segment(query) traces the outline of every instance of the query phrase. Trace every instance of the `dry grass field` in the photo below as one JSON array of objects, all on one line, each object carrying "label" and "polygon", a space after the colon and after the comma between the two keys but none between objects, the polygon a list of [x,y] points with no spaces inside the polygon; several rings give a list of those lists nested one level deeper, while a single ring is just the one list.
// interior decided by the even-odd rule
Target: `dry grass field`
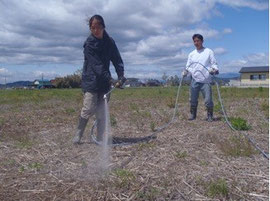
[{"label": "dry grass field", "polygon": [[[269,94],[268,89],[260,88],[246,89],[230,88],[222,88],[221,91],[228,116],[238,118],[244,121],[239,123],[245,131],[233,132],[225,122],[218,103],[216,90],[213,86],[215,107],[215,121],[210,123],[205,121],[206,113],[202,98],[199,102],[198,118],[191,122],[187,120],[189,114],[188,87],[184,86],[181,91],[176,121],[149,142],[125,146],[111,147],[110,171],[102,175],[100,169],[100,147],[89,142],[89,134],[94,119],[90,119],[82,144],[74,146],[72,142],[82,104],[82,94],[80,89],[46,90],[0,90],[0,200],[109,200],[269,200],[269,161],[256,151],[240,133],[244,132],[253,137],[261,148],[268,153],[269,141]],[[174,101],[177,88],[131,88],[113,91],[110,102],[110,116],[113,136],[133,138],[147,136],[158,127],[169,121],[173,113]]]}]

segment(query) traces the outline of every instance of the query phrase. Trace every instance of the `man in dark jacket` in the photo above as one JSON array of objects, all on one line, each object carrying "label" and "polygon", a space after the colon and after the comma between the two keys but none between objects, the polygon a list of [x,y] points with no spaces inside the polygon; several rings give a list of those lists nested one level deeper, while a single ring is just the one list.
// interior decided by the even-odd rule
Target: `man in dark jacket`
[{"label": "man in dark jacket", "polygon": [[73,140],[73,144],[79,144],[82,137],[87,123],[89,118],[95,114],[97,119],[98,140],[101,140],[102,136],[100,136],[104,131],[105,112],[104,111],[104,100],[103,95],[109,91],[113,82],[110,71],[109,72],[110,61],[112,61],[118,76],[118,80],[115,85],[117,87],[121,87],[125,80],[124,73],[124,65],[121,57],[117,47],[113,39],[109,36],[105,30],[105,24],[103,18],[99,15],[95,15],[90,18],[89,22],[89,26],[91,33],[84,44],[84,62],[82,76],[82,88],[84,95],[83,105],[80,116],[76,134]]}]

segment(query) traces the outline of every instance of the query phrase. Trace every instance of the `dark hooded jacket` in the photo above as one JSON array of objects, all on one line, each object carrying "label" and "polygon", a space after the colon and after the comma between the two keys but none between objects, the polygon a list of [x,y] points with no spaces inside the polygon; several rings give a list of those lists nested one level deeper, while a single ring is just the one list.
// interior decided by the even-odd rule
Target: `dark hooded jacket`
[{"label": "dark hooded jacket", "polygon": [[84,62],[82,76],[82,88],[83,92],[103,92],[105,93],[109,91],[111,85],[110,80],[111,82],[111,74],[109,69],[110,61],[112,61],[119,79],[123,78],[124,72],[124,65],[118,49],[113,39],[104,31],[103,39],[98,39],[91,34],[87,39],[84,44]]}]

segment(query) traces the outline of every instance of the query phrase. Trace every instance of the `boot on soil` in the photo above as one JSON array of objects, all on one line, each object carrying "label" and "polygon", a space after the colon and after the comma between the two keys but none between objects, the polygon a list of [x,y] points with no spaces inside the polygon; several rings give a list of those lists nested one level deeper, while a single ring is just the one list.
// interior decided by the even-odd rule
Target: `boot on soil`
[{"label": "boot on soil", "polygon": [[207,108],[207,121],[210,122],[214,121],[213,114],[213,108]]},{"label": "boot on soil", "polygon": [[190,110],[191,115],[189,119],[187,120],[191,121],[196,119],[197,113],[197,107],[191,107]]},{"label": "boot on soil", "polygon": [[78,125],[76,134],[74,138],[73,139],[73,144],[80,144],[81,140],[82,137],[86,126],[88,121],[89,120],[81,117],[79,119],[79,123]]}]

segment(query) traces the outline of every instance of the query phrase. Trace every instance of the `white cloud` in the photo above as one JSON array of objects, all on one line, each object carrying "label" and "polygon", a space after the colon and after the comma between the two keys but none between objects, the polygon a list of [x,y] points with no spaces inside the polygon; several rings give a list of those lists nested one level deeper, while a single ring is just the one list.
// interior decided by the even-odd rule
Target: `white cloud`
[{"label": "white cloud", "polygon": [[197,29],[181,31],[181,30],[176,29],[169,32],[164,32],[158,35],[148,37],[143,39],[136,43],[134,42],[128,44],[123,52],[124,57],[129,59],[127,60],[127,64],[154,65],[158,65],[168,67],[172,67],[179,64],[184,62],[187,58],[187,53],[184,53],[183,48],[189,47],[193,47],[193,43],[191,38],[194,33],[199,33],[203,34],[206,39],[219,37],[220,32],[212,29]]},{"label": "white cloud", "polygon": [[137,73],[127,74],[128,77],[135,77],[141,79],[150,79],[148,78],[156,79],[160,79],[161,76],[160,73],[156,72],[151,72],[145,73],[135,72]]},{"label": "white cloud", "polygon": [[224,34],[228,34],[232,33],[232,29],[230,28],[225,28],[223,31]]},{"label": "white cloud", "polygon": [[9,77],[13,74],[7,70],[9,69],[4,68],[0,68],[0,77]]},{"label": "white cloud", "polygon": [[266,0],[235,0],[217,0],[218,3],[223,3],[221,4],[227,5],[233,7],[246,7],[258,10],[267,10],[269,7],[269,2]]},{"label": "white cloud", "polygon": [[264,66],[269,66],[269,53],[252,53],[254,54],[244,55],[242,58],[230,61],[226,61],[221,65],[220,65],[222,69],[222,72],[237,72],[239,71],[241,67],[245,67]]},{"label": "white cloud", "polygon": [[11,77],[12,77],[12,73],[7,70],[9,69],[4,68],[0,68],[0,83],[4,83],[3,84]]},{"label": "white cloud", "polygon": [[222,55],[228,52],[227,51],[225,48],[219,47],[214,49],[213,50],[216,55]]},{"label": "white cloud", "polygon": [[[5,0],[0,2],[1,9],[0,22],[2,26],[0,29],[0,62],[8,64],[31,64],[40,62],[55,63],[72,63],[77,64],[82,62],[82,45],[89,32],[86,20],[88,16],[97,13],[103,14],[108,31],[115,39],[121,51],[129,48],[133,43],[138,44],[135,51],[149,53],[148,59],[151,60],[151,57],[156,51],[151,54],[152,48],[164,47],[160,51],[171,49],[170,53],[181,48],[187,47],[191,45],[190,40],[191,35],[196,31],[191,29],[186,31],[185,27],[191,24],[197,23],[211,16],[211,11],[215,5],[215,1],[203,1],[191,0],[187,1],[163,0],[151,0],[146,2],[143,0],[131,1],[133,0],[112,0],[100,1],[94,0],[88,1],[84,0],[76,1],[34,1],[22,0],[19,4],[16,0],[11,1]],[[203,30],[197,30],[203,32],[208,32],[208,27]],[[214,33],[219,31],[211,29]],[[183,39],[177,39],[177,37],[183,37]],[[173,36],[172,40],[168,39]]]},{"label": "white cloud", "polygon": [[6,68],[0,68],[0,74],[6,74],[8,71]]},{"label": "white cloud", "polygon": [[32,76],[38,78],[36,79],[41,78],[43,77],[47,79],[52,79],[56,77],[60,77],[61,75],[53,71],[48,71],[50,72],[46,71],[34,71],[32,75]]},{"label": "white cloud", "polygon": [[[43,64],[67,64],[82,65],[83,60],[82,47],[84,41],[89,33],[88,27],[86,19],[94,14],[99,13],[104,17],[108,32],[115,40],[120,50],[126,66],[136,69],[136,65],[154,66],[164,69],[168,68],[173,69],[183,66],[186,61],[187,54],[186,49],[193,46],[191,36],[195,33],[200,33],[204,35],[205,39],[218,39],[222,38],[224,34],[232,34],[232,29],[228,27],[220,30],[209,27],[204,21],[214,16],[218,16],[222,15],[215,5],[220,4],[238,8],[243,7],[247,7],[258,10],[263,10],[268,9],[268,4],[259,0],[254,1],[248,0],[204,0],[200,1],[196,0],[185,0],[181,1],[173,0],[106,0],[102,1],[98,0],[57,1],[51,0],[45,1],[17,0],[2,0],[0,3],[1,10],[0,17],[0,63],[5,64],[25,64],[30,65],[42,63]],[[223,54],[227,51],[222,48],[216,48],[216,54]],[[148,72],[157,72],[151,68]],[[33,76],[37,72],[33,72]]]}]

